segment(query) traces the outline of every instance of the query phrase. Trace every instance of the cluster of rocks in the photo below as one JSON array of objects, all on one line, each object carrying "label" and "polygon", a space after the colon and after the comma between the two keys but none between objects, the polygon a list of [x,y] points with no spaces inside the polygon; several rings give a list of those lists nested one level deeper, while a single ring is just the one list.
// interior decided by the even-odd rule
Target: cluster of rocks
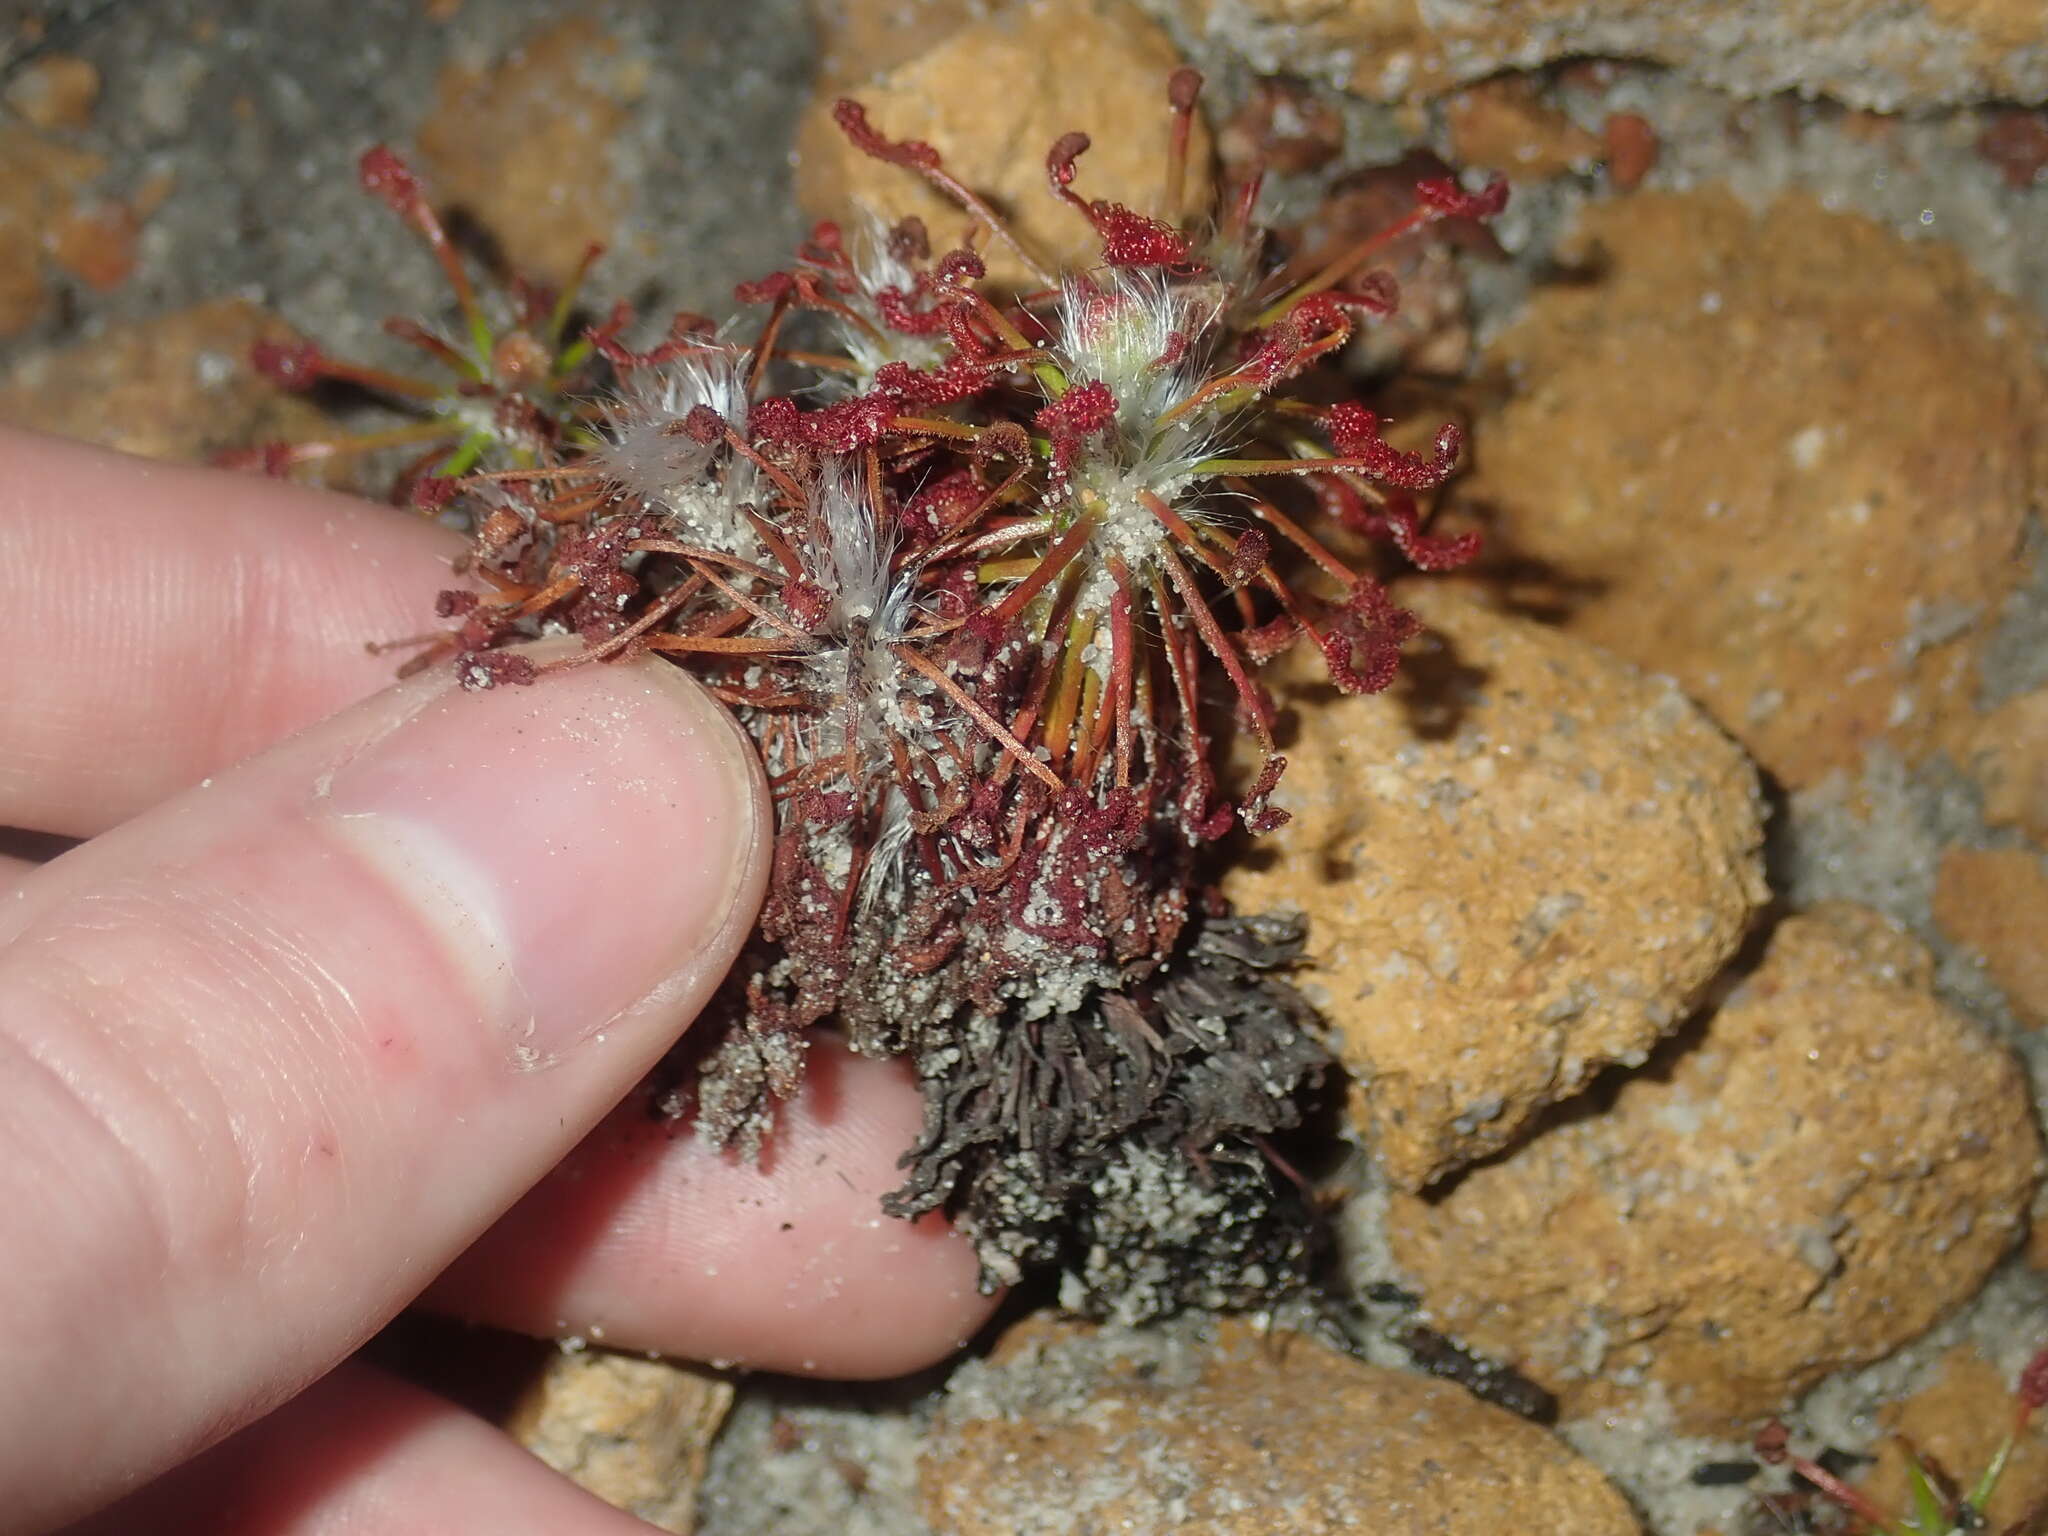
[{"label": "cluster of rocks", "polygon": [[[1734,1444],[1830,1375],[1882,1360],[1969,1304],[2002,1263],[2048,1268],[2048,1218],[2037,1219],[2041,1042],[2048,992],[2048,659],[2014,657],[2014,638],[2048,630],[2027,527],[2048,483],[2041,293],[2001,293],[1966,252],[1795,190],[1761,199],[1662,165],[1654,91],[1632,78],[1603,112],[1566,111],[1539,66],[1594,54],[1652,61],[1743,96],[1793,89],[1880,111],[2048,96],[2048,50],[2030,5],[1838,4],[1544,0],[1466,7],[1416,0],[897,0],[820,8],[821,86],[798,131],[797,185],[810,211],[958,222],[917,183],[851,153],[828,123],[830,97],[854,86],[884,132],[947,144],[952,167],[1050,249],[1083,233],[1042,191],[1042,145],[1084,128],[1089,195],[1145,205],[1159,173],[1159,82],[1187,49],[1334,82],[1389,106],[1377,120],[1516,178],[1538,212],[1503,235],[1533,285],[1478,328],[1466,374],[1415,409],[1470,421],[1474,459],[1444,515],[1486,528],[1491,555],[1476,573],[1403,584],[1426,629],[1392,692],[1342,699],[1290,660],[1269,674],[1292,733],[1279,803],[1295,815],[1225,875],[1223,891],[1244,910],[1300,909],[1311,921],[1310,991],[1350,1072],[1349,1120],[1374,1188],[1339,1216],[1353,1277],[1419,1297],[1418,1318],[1554,1393],[1566,1418],[1645,1423]],[[961,1368],[923,1411],[915,1504],[866,1528],[896,1536],[1079,1531],[1634,1531],[1639,1513],[1559,1437],[1447,1384],[1336,1352],[1322,1337],[1199,1318],[1141,1335],[1028,1317]],[[531,271],[560,272],[626,217],[589,176],[648,103],[645,69],[590,22],[561,20],[498,63],[451,66],[415,135],[428,165]],[[212,363],[281,328],[253,305],[225,303],[112,332],[88,350],[29,359],[0,388],[0,415],[175,455],[298,430],[301,408]],[[551,1460],[667,1529],[683,1532],[730,1385],[668,1366],[590,1355],[560,1365],[523,1411],[520,1432]],[[55,59],[13,83],[0,136],[0,334],[43,306],[51,270],[100,258],[48,232],[92,216],[107,169],[61,139],[94,105],[90,66]],[[1765,858],[1797,860],[1801,796],[1848,798],[1873,760],[1956,778],[1975,819],[1898,899],[1806,902]],[[1888,1420],[1960,1474],[1983,1464],[2005,1422],[1999,1363],[1960,1343]],[[1369,109],[1294,81],[1284,111],[1334,136]],[[2048,1490],[2048,1447],[2015,1454],[1994,1525]],[[1869,1474],[1881,1498],[1904,1487],[1896,1451]],[[1885,123],[1846,117],[1828,131],[1882,136]],[[1725,154],[1741,155],[1742,118],[1730,106]],[[2029,203],[2015,240],[2048,221]]]}]

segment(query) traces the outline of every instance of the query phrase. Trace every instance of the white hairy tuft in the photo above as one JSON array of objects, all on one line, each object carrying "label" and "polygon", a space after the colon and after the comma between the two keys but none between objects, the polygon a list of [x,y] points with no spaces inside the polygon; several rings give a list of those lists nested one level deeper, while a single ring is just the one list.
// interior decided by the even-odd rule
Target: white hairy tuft
[{"label": "white hairy tuft", "polygon": [[1101,541],[1135,571],[1151,568],[1170,536],[1143,499],[1157,496],[1192,523],[1206,520],[1197,500],[1201,463],[1229,448],[1232,423],[1225,411],[1208,404],[1166,419],[1214,373],[1224,292],[1214,284],[1176,285],[1164,273],[1140,269],[1107,271],[1067,281],[1058,311],[1056,338],[1061,361],[1078,383],[1096,379],[1108,387],[1117,404],[1113,431],[1086,444],[1070,475],[1071,487],[1095,502]]},{"label": "white hairy tuft", "polygon": [[856,292],[847,296],[848,307],[869,323],[866,327],[837,314],[830,317],[834,338],[859,371],[839,386],[851,393],[861,393],[870,388],[875,374],[888,363],[901,362],[920,370],[934,369],[945,361],[949,350],[944,338],[908,335],[892,330],[883,323],[874,296],[887,288],[914,292],[918,274],[889,248],[889,226],[878,212],[864,207],[852,247]]},{"label": "white hairy tuft", "polygon": [[748,379],[753,353],[741,348],[715,346],[655,365],[624,370],[617,394],[605,404],[604,429],[608,442],[592,456],[597,467],[626,493],[652,503],[664,504],[680,489],[702,479],[719,451],[719,444],[703,444],[681,431],[681,423],[699,406],[707,406],[728,423],[743,428],[749,414]]},{"label": "white hairy tuft", "polygon": [[1141,453],[1165,413],[1194,390],[1209,371],[1220,311],[1215,292],[1174,287],[1164,275],[1152,269],[1112,269],[1068,280],[1063,289],[1057,317],[1057,345],[1077,380],[1105,383],[1116,400],[1118,432]]},{"label": "white hairy tuft", "polygon": [[678,536],[688,542],[747,559],[760,559],[764,552],[754,528],[739,510],[758,493],[758,473],[751,461],[728,452],[722,443],[702,443],[682,429],[694,409],[707,406],[726,422],[743,430],[751,408],[748,379],[753,359],[751,350],[730,346],[710,346],[662,363],[623,371],[618,393],[604,404],[605,443],[591,459],[609,481],[642,504],[667,514]]}]

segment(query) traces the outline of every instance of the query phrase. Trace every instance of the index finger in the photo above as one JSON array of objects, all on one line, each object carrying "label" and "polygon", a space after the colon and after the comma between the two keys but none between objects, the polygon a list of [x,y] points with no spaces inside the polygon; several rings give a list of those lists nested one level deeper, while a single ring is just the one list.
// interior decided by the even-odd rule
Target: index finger
[{"label": "index finger", "polygon": [[365,642],[399,638],[430,627],[433,593],[448,584],[459,537],[424,520],[353,498],[240,474],[159,463],[0,425],[0,611],[9,614],[10,640],[0,671],[0,825],[90,837],[390,681],[394,660],[369,654]]}]

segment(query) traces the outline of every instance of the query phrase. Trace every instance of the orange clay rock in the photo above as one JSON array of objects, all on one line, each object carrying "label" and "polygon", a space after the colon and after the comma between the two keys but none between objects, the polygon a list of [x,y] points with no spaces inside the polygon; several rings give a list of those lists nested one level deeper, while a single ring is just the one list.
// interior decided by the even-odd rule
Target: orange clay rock
[{"label": "orange clay rock", "polygon": [[491,68],[452,63],[439,77],[436,108],[418,132],[419,155],[437,201],[473,214],[499,242],[513,271],[535,280],[559,283],[569,278],[590,244],[611,242],[622,215],[615,180],[605,174],[629,106],[642,89],[643,71],[622,54],[616,42],[587,20],[567,19],[535,31]]},{"label": "orange clay rock", "polygon": [[2034,1028],[2048,1025],[2048,871],[2040,854],[2029,848],[1980,849],[1950,848],[1941,858],[1933,899],[1934,916],[1941,929],[1954,941],[1979,955],[2016,1015]]},{"label": "orange clay rock", "polygon": [[1268,674],[1282,705],[1295,707],[1299,728],[1276,801],[1295,815],[1224,878],[1224,893],[1246,912],[1295,907],[1308,915],[1312,966],[1301,979],[1339,1034],[1341,1052],[1357,1079],[1352,1108],[1393,1184],[1414,1189],[1513,1141],[1545,1106],[1571,1095],[1606,1063],[1640,1060],[1679,1021],[1739,943],[1753,910],[1764,899],[1756,779],[1742,753],[1671,686],[1565,634],[1487,610],[1472,594],[1422,579],[1399,594],[1447,644],[1415,655],[1388,694],[1337,698],[1307,657],[1292,653]]},{"label": "orange clay rock", "polygon": [[1981,99],[2039,100],[2048,95],[2048,53],[2037,0],[1925,0],[1903,7],[1895,0],[1684,0],[1494,0],[1481,4],[1426,0],[1174,0],[1187,26],[1268,66],[1348,76],[1352,89],[1387,100],[1437,92],[1455,83],[1571,57],[1639,57],[1665,63],[1736,93],[1762,96],[1790,89],[1830,95],[1852,105],[1888,111]]},{"label": "orange clay rock", "polygon": [[44,131],[84,129],[90,125],[100,89],[100,73],[90,61],[74,55],[51,53],[33,59],[16,72],[0,96],[6,106],[33,127]]},{"label": "orange clay rock", "polygon": [[924,1515],[938,1536],[1074,1536],[1078,1533],[1200,1531],[1209,1536],[1302,1536],[1367,1531],[1383,1536],[1495,1536],[1505,1531],[1631,1536],[1639,1529],[1620,1495],[1586,1462],[1546,1431],[1441,1381],[1358,1362],[1300,1335],[1261,1336],[1237,1322],[1115,1334],[1040,1316],[1013,1327],[990,1360],[956,1372],[924,1449],[919,1475]]},{"label": "orange clay rock", "polygon": [[[2013,1381],[1966,1343],[1943,1356],[1940,1377],[1911,1397],[1885,1407],[1879,1415],[1889,1435],[1876,1447],[1877,1463],[1858,1483],[1883,1508],[1903,1512],[1913,1509],[1903,1440],[1948,1471],[1966,1488],[1972,1485],[2012,1426],[2014,1412]],[[2048,1428],[2038,1420],[2016,1442],[1988,1509],[1987,1532],[2006,1531],[2032,1507],[2048,1500]]]},{"label": "orange clay rock", "polygon": [[219,452],[269,440],[319,437],[333,432],[334,421],[304,396],[283,392],[256,374],[246,361],[257,340],[291,342],[298,337],[283,321],[245,300],[221,300],[107,330],[67,349],[35,355],[0,376],[0,421],[73,437],[149,457],[203,462]]},{"label": "orange clay rock", "polygon": [[733,1403],[734,1386],[722,1377],[687,1365],[599,1350],[555,1354],[514,1409],[505,1428],[528,1450],[596,1496],[675,1536],[689,1536],[695,1528],[696,1491],[704,1476],[710,1445]]},{"label": "orange clay rock", "polygon": [[[924,140],[939,150],[950,173],[1001,209],[1028,248],[1058,262],[1091,260],[1099,245],[1087,223],[1048,189],[1044,156],[1063,133],[1086,131],[1093,145],[1079,161],[1075,190],[1089,200],[1108,199],[1150,214],[1163,196],[1170,119],[1166,83],[1181,61],[1164,32],[1123,0],[1027,0],[959,30],[851,94],[868,109],[871,124],[887,138]],[[938,251],[958,245],[970,227],[970,218],[907,169],[874,161],[853,148],[832,120],[835,91],[828,89],[807,108],[798,130],[797,194],[811,215],[855,222],[869,209],[891,224],[913,214],[923,219]],[[1209,194],[1210,137],[1198,118],[1190,149],[1186,207],[1202,207]],[[1029,282],[1029,273],[1005,247],[982,240],[993,280],[1013,287]]]},{"label": "orange clay rock", "polygon": [[1914,943],[1863,908],[1827,904],[1781,923],[1759,967],[1667,1061],[1622,1083],[1609,1102],[1549,1127],[1504,1159],[1474,1169],[1436,1201],[1395,1194],[1388,1215],[1394,1262],[1422,1291],[1432,1320],[1476,1349],[1509,1359],[1561,1396],[1567,1414],[1649,1410],[1643,1389],[1662,1394],[1679,1429],[1707,1433],[1750,1428],[1830,1371],[1880,1359],[1970,1297],[2025,1228],[2040,1143],[2024,1074],[2009,1050],[1925,991],[1927,960]]},{"label": "orange clay rock", "polygon": [[0,120],[0,339],[25,330],[41,315],[48,295],[42,268],[49,233],[54,223],[67,215],[81,189],[105,171],[105,161],[97,156]]},{"label": "orange clay rock", "polygon": [[109,292],[121,286],[134,273],[142,225],[132,210],[120,202],[88,200],[75,203],[51,220],[45,230],[43,243],[50,260],[61,270],[98,292]]},{"label": "orange clay rock", "polygon": [[2009,700],[1975,722],[1961,755],[1983,791],[1985,820],[1991,825],[2018,827],[2036,842],[2048,846],[2048,688],[2040,688]]},{"label": "orange clay rock", "polygon": [[1539,180],[1577,170],[1587,170],[1603,156],[1601,139],[1577,125],[1565,112],[1539,99],[1536,83],[1528,76],[1501,76],[1459,91],[1448,99],[1444,109],[1455,163],[1497,171],[1515,180]]},{"label": "orange clay rock", "polygon": [[1590,280],[1548,287],[1492,349],[1491,362],[1519,386],[1503,406],[1474,425],[1475,469],[1458,494],[1498,515],[1495,555],[1509,562],[1519,598],[1562,613],[1568,627],[1647,667],[1669,672],[1789,788],[1858,764],[1865,745],[1880,738],[1914,758],[1971,708],[1978,648],[2021,566],[2015,557],[2026,509],[2043,484],[2048,437],[2036,431],[2048,388],[2032,354],[2039,325],[1977,278],[1950,247],[1907,243],[1876,224],[1790,196],[1756,217],[1724,190],[1638,195],[1590,209],[1575,240]]}]

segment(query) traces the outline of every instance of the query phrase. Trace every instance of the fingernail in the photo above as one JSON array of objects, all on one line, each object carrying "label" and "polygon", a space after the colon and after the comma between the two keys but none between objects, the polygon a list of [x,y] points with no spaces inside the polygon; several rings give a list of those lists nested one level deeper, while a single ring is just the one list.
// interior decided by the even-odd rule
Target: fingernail
[{"label": "fingernail", "polygon": [[671,666],[647,661],[582,667],[544,676],[535,684],[466,692],[450,687],[335,771],[325,794],[337,833],[396,884],[446,938],[456,961],[471,971],[484,1008],[506,1031],[513,1060],[543,1066],[644,1000],[694,983],[709,964],[726,965],[754,914],[738,910],[757,845],[765,836],[753,750],[718,703]]}]

